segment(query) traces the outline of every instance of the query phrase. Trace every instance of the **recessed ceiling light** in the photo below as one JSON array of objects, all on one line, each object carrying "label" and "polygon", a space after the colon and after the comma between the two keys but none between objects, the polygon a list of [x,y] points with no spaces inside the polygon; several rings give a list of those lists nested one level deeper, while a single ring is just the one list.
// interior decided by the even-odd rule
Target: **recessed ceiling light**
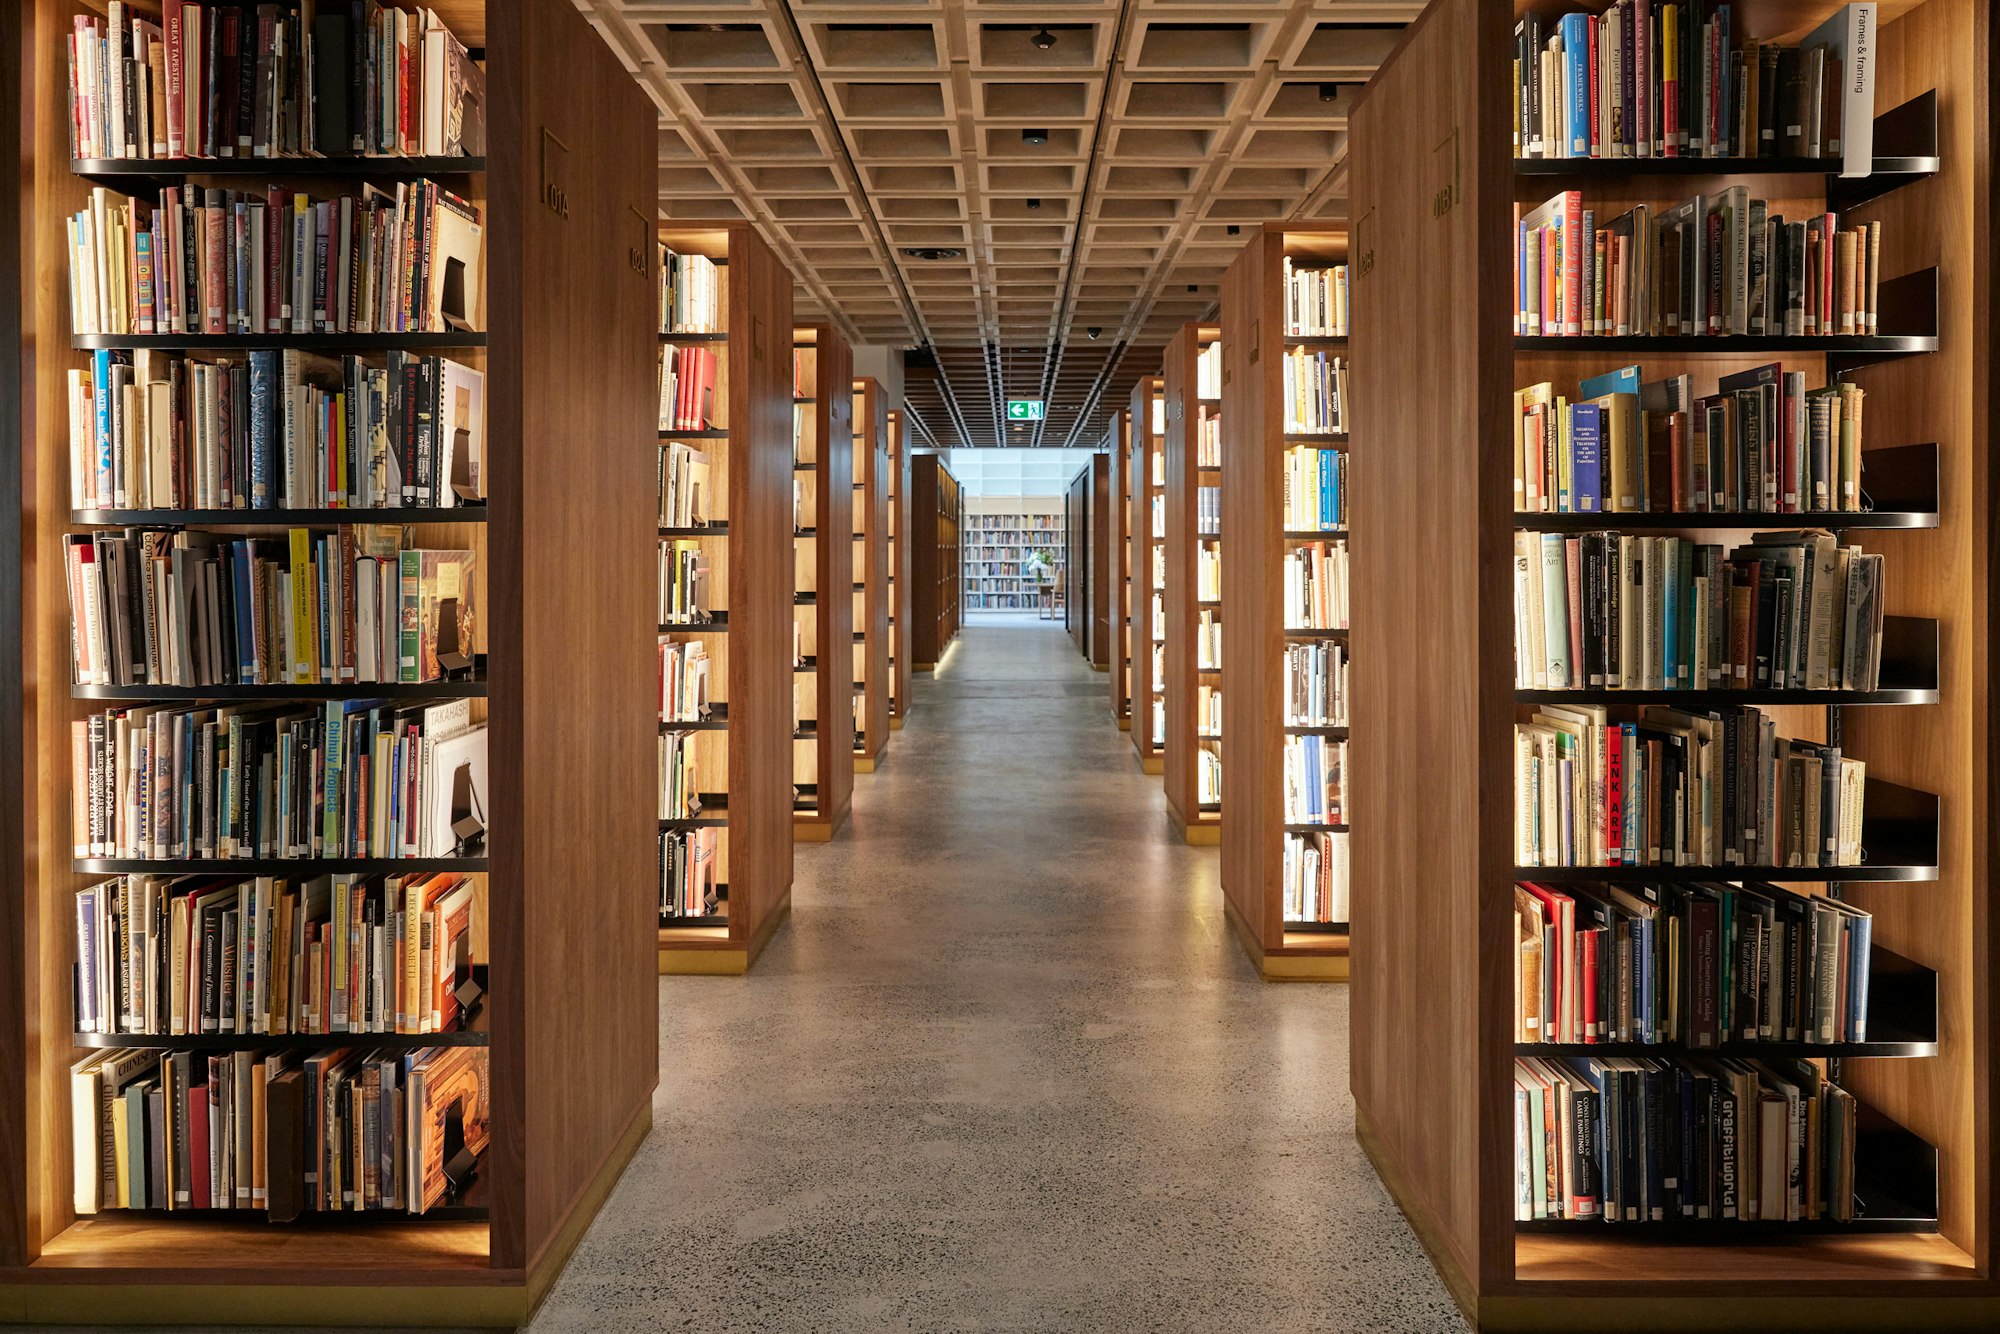
[{"label": "recessed ceiling light", "polygon": [[914,259],[926,261],[944,261],[962,258],[963,254],[962,249],[946,247],[911,247],[901,250],[904,256]]},{"label": "recessed ceiling light", "polygon": [[1048,50],[1056,44],[1056,36],[1047,27],[1043,27],[1034,34],[1031,40],[1034,46],[1041,50]]},{"label": "recessed ceiling light", "polygon": [[1049,141],[1049,131],[1044,128],[1027,128],[1022,130],[1022,138],[1024,143],[1032,145],[1046,145]]}]

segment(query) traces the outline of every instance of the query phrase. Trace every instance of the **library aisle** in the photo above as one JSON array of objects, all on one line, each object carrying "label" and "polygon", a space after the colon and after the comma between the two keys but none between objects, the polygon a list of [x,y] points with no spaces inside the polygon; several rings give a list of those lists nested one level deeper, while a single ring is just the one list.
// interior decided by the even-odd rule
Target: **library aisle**
[{"label": "library aisle", "polygon": [[1348,989],[1265,985],[1250,968],[1222,916],[1214,854],[1169,841],[1159,787],[1103,717],[1103,686],[1056,623],[971,623],[932,677],[914,680],[920,722],[899,733],[895,758],[856,791],[850,832],[798,854],[793,919],[746,978],[661,978],[661,1075],[652,1130],[532,1326],[544,1332],[613,1328],[902,1329],[1460,1329],[1458,1312],[1355,1143],[1346,1075]]}]

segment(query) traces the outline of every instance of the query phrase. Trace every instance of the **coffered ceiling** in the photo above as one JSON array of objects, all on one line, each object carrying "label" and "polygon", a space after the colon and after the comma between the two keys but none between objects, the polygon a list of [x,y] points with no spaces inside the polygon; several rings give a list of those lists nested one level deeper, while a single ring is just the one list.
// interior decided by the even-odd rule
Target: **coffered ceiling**
[{"label": "coffered ceiling", "polygon": [[[1345,122],[1355,94],[1423,6],[1420,0],[1077,0],[1056,4],[1001,0],[707,0],[575,0],[660,106],[661,215],[675,219],[749,218],[772,241],[797,275],[800,322],[829,319],[855,342],[927,349],[938,372],[911,371],[905,392],[919,426],[937,445],[1091,445],[1139,375],[1158,370],[1160,349],[1182,323],[1215,315],[1221,275],[1257,222],[1345,216]],[[1008,429],[1003,404],[1009,397],[1046,400],[1043,423]]]}]

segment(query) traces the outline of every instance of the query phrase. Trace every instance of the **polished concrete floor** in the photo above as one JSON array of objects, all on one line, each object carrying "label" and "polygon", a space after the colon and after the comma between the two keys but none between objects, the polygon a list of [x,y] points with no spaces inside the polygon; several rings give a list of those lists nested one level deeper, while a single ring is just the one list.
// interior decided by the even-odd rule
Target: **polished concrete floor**
[{"label": "polished concrete floor", "polygon": [[799,848],[793,916],[747,979],[663,979],[656,1125],[536,1320],[534,1330],[1454,1331],[1462,1328],[1454,1307],[1354,1142],[1346,1079],[1346,987],[1263,984],[1245,963],[1220,912],[1216,853],[1171,842],[1158,779],[1141,775],[1126,736],[1109,722],[1106,678],[1084,666],[1060,628],[1019,624],[968,628],[932,680],[918,680],[913,713],[878,774],[858,776],[852,823],[832,845]]}]

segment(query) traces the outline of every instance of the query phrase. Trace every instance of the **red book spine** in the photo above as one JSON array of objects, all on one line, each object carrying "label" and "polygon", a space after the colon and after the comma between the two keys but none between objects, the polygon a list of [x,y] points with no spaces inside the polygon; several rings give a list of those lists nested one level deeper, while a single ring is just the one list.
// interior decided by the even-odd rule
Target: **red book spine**
[{"label": "red book spine", "polygon": [[190,1178],[189,1191],[191,1206],[196,1209],[208,1209],[212,1207],[210,1188],[209,1112],[208,1087],[196,1086],[187,1090],[188,1134]]},{"label": "red book spine", "polygon": [[1606,733],[1605,829],[1606,863],[1612,865],[1621,864],[1623,860],[1622,836],[1624,815],[1623,743],[1619,731],[1615,728]]},{"label": "red book spine", "polygon": [[262,314],[265,333],[282,332],[283,258],[285,251],[285,224],[290,211],[290,202],[282,188],[273,187],[268,190],[265,201],[264,289],[264,309]]},{"label": "red book spine", "polygon": [[203,260],[201,283],[202,332],[206,334],[221,334],[225,332],[224,311],[226,296],[226,252],[222,208],[204,205],[199,211]]},{"label": "red book spine", "polygon": [[1582,984],[1581,1000],[1584,1020],[1582,1042],[1595,1043],[1601,1035],[1601,1026],[1598,1011],[1599,932],[1593,929],[1579,933],[1579,943],[1582,959],[1580,971]]},{"label": "red book spine", "polygon": [[1590,158],[1605,156],[1605,148],[1600,131],[1602,111],[1602,54],[1600,44],[1601,19],[1593,14],[1587,21],[1589,49],[1586,53],[1588,76],[1588,98],[1590,121],[1587,131]]},{"label": "red book spine", "polygon": [[1580,679],[1584,661],[1581,578],[1581,544],[1578,538],[1565,539],[1565,569],[1568,592],[1570,658],[1573,682]]},{"label": "red book spine", "polygon": [[164,0],[162,18],[164,35],[166,79],[165,102],[167,119],[166,134],[169,158],[186,156],[184,129],[182,15],[183,0]]},{"label": "red book spine", "polygon": [[1821,307],[1820,331],[1830,335],[1837,331],[1836,301],[1836,288],[1838,221],[1834,214],[1826,213],[1822,223],[1822,244],[1820,248],[1821,277],[1820,281]]},{"label": "red book spine", "polygon": [[1574,336],[1582,332],[1583,304],[1582,257],[1590,241],[1584,236],[1581,191],[1567,191],[1565,197],[1562,236],[1562,278],[1564,286],[1564,333]]}]

